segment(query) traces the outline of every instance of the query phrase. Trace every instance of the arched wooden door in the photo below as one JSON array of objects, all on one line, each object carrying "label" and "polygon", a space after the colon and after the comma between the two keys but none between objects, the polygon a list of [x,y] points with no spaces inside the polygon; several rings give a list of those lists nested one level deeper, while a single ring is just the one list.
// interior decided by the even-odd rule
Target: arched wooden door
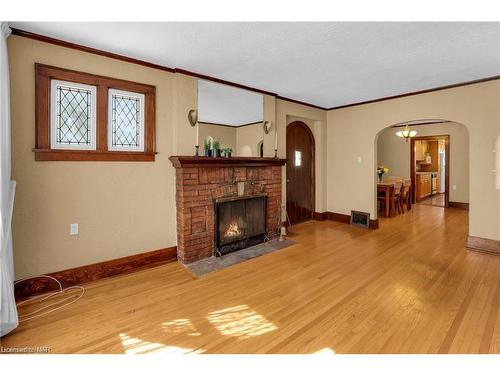
[{"label": "arched wooden door", "polygon": [[294,224],[311,219],[314,211],[314,203],[315,181],[314,174],[315,154],[314,156],[315,144],[313,134],[307,125],[299,120],[291,123],[287,126],[286,137],[287,162],[286,167],[287,175],[286,186],[287,198],[286,207],[291,223]]}]

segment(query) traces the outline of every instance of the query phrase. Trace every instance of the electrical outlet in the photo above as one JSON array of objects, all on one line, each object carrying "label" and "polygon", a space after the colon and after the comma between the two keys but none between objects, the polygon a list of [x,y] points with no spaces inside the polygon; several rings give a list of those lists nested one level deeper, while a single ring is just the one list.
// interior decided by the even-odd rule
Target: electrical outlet
[{"label": "electrical outlet", "polygon": [[452,190],[456,190],[457,189],[457,185],[452,185]]},{"label": "electrical outlet", "polygon": [[75,236],[73,235],[78,235],[79,233],[79,227],[78,223],[73,223],[71,224],[70,225],[70,235]]}]

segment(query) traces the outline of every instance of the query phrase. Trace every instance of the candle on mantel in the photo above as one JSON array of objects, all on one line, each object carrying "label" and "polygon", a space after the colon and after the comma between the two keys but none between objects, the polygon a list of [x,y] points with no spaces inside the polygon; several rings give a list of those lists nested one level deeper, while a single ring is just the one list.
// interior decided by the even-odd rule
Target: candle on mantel
[{"label": "candle on mantel", "polygon": [[196,126],[196,146],[199,146],[199,124],[197,121]]},{"label": "candle on mantel", "polygon": [[278,136],[277,127],[275,130],[275,148],[273,149],[277,150],[278,148],[277,149],[278,143]]}]

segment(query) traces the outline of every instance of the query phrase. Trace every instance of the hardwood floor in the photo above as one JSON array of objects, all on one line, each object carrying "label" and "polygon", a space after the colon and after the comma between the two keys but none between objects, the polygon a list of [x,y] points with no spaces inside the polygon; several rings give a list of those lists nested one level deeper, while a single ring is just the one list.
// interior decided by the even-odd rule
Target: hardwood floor
[{"label": "hardwood floor", "polygon": [[439,193],[441,194],[436,194],[428,197],[418,203],[423,205],[427,205],[443,207],[445,206],[445,194],[443,193]]},{"label": "hardwood floor", "polygon": [[500,256],[465,250],[468,211],[416,205],[411,211],[390,219],[381,219],[380,229],[373,231],[333,222],[305,222],[292,228],[297,244],[287,248],[196,279],[180,263],[173,263],[133,274],[88,284],[85,296],[74,304],[49,316],[23,323],[15,332],[2,339],[1,346],[49,346],[54,353],[144,353],[160,351],[194,353],[403,353],[500,353]]}]

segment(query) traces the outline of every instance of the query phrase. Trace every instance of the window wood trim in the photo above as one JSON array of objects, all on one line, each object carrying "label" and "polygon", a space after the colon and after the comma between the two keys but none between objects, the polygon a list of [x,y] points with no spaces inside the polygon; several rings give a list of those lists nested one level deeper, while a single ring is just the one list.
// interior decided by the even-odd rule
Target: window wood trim
[{"label": "window wood trim", "polygon": [[[129,81],[86,73],[35,63],[35,149],[35,160],[40,161],[154,161],[156,152],[155,147],[155,87],[153,86]],[[97,86],[96,111],[96,150],[73,150],[51,149],[50,140],[51,79],[54,79]],[[108,119],[108,89],[116,89],[144,94],[144,151],[108,151],[108,137],[107,133]]]}]

